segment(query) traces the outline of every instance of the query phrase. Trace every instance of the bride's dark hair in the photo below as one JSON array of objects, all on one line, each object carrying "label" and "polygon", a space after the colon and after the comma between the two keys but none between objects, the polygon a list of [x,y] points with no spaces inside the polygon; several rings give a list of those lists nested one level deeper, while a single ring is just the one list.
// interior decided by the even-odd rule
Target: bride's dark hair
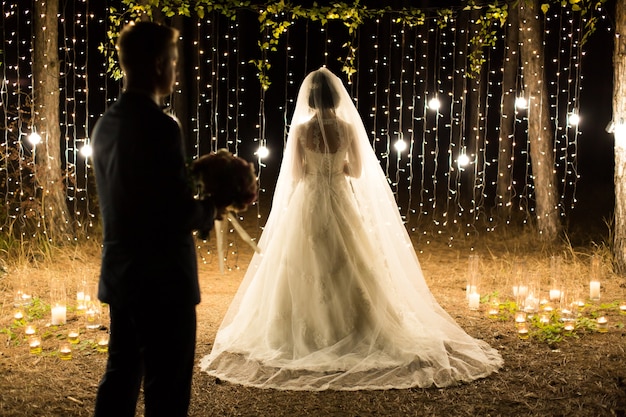
[{"label": "bride's dark hair", "polygon": [[318,70],[313,76],[311,83],[311,88],[309,94],[309,104],[310,108],[324,110],[336,108],[340,100],[338,92],[334,90],[327,76],[323,72]]}]

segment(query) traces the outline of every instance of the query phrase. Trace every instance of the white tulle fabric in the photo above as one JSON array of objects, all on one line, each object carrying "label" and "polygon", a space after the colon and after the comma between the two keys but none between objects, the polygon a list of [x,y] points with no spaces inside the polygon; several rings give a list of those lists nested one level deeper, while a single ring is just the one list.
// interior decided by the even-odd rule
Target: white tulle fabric
[{"label": "white tulle fabric", "polygon": [[[385,176],[371,147],[361,120],[352,101],[339,78],[323,68],[308,75],[300,89],[269,218],[259,242],[263,254],[255,254],[236,295],[217,333],[212,352],[201,360],[200,367],[214,377],[242,385],[285,390],[354,390],[444,386],[488,376],[502,366],[502,357],[486,343],[473,338],[463,331],[435,300],[425,282],[420,266]],[[321,75],[327,79],[339,102],[334,111],[320,111],[318,89]]]}]

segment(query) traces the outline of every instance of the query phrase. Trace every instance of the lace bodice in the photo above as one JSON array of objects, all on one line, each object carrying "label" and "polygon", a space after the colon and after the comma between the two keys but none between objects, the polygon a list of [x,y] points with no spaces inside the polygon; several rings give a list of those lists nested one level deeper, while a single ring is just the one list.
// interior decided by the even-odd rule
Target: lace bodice
[{"label": "lace bodice", "polygon": [[346,162],[348,148],[350,143],[350,137],[345,123],[337,119],[323,119],[322,124],[324,131],[323,135],[320,124],[315,117],[301,126],[299,140],[303,153],[303,160],[304,172],[308,175],[337,175],[345,173],[343,169]]}]

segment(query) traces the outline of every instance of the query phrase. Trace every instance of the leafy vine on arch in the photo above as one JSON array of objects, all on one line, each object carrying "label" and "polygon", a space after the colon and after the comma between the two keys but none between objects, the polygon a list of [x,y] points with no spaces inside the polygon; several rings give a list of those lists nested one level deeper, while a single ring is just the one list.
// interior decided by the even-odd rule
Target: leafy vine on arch
[{"label": "leafy vine on arch", "polygon": [[[342,70],[347,76],[349,81],[356,72],[356,56],[357,50],[356,35],[360,27],[368,20],[388,14],[393,14],[395,22],[412,27],[423,25],[427,18],[425,11],[417,8],[403,8],[399,10],[392,10],[389,6],[380,8],[368,8],[357,0],[352,3],[336,2],[329,6],[321,6],[315,3],[310,7],[295,5],[288,0],[280,0],[261,3],[253,3],[247,0],[122,0],[123,11],[110,6],[108,19],[110,27],[107,33],[107,40],[99,45],[100,52],[104,54],[107,60],[107,70],[116,80],[123,76],[115,58],[115,45],[119,31],[124,23],[136,20],[152,20],[157,13],[168,18],[177,15],[191,17],[193,12],[200,20],[208,13],[216,12],[232,20],[236,19],[238,12],[243,10],[252,11],[258,14],[260,38],[258,42],[260,57],[249,62],[257,68],[257,75],[262,89],[267,90],[271,84],[269,73],[271,65],[268,55],[277,50],[283,35],[296,20],[303,19],[319,22],[324,26],[330,21],[342,21],[348,32],[349,40],[342,45],[346,54],[338,59],[343,62]],[[498,38],[498,28],[504,27],[508,14],[508,7],[517,7],[518,2],[527,0],[507,1],[497,0],[490,4],[479,4],[474,0],[468,0],[462,10],[476,9],[483,11],[477,22],[479,29],[469,41],[475,47],[468,56],[470,75],[478,73],[485,61],[484,49],[494,45]],[[541,9],[545,14],[552,6],[569,8],[587,18],[583,42],[595,31],[597,19],[592,13],[608,0],[550,0],[541,4]],[[440,8],[431,17],[441,29],[452,22],[457,11],[450,8]]]}]

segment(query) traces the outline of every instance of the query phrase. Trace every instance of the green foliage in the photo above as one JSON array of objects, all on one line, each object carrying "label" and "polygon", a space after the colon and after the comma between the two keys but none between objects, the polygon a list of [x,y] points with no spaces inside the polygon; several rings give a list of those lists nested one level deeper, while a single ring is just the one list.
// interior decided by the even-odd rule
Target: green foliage
[{"label": "green foliage", "polygon": [[588,39],[597,29],[598,17],[593,14],[593,12],[598,11],[608,0],[551,0],[550,2],[541,4],[541,9],[544,14],[547,13],[552,5],[559,6],[563,8],[568,8],[573,12],[577,13],[587,18],[584,29],[583,36],[581,40],[581,45],[584,45]]},{"label": "green foliage", "polygon": [[536,315],[532,317],[531,322],[533,326],[533,331],[531,332],[531,336],[542,342],[552,345],[561,342],[563,339],[563,330],[564,324],[553,318],[547,323],[542,323]]},{"label": "green foliage", "polygon": [[50,312],[50,305],[45,303],[38,297],[33,297],[32,301],[30,305],[27,310],[26,315],[29,321],[41,319],[45,316]]},{"label": "green foliage", "polygon": [[472,77],[479,74],[486,60],[484,52],[486,48],[494,46],[499,38],[499,28],[503,27],[506,22],[508,15],[508,5],[490,4],[486,6],[478,6],[471,0],[464,10],[479,9],[484,13],[475,21],[478,28],[474,36],[470,39],[470,43],[473,47],[470,53],[468,54],[469,68],[468,76]]},{"label": "green foliage", "polygon": [[[203,20],[208,13],[218,13],[234,21],[241,10],[252,11],[258,14],[260,38],[258,42],[260,57],[249,62],[255,66],[261,87],[266,90],[272,85],[268,74],[271,67],[268,54],[276,51],[282,37],[293,23],[299,19],[307,19],[325,26],[332,21],[341,21],[348,30],[349,40],[342,45],[346,54],[338,59],[343,62],[342,70],[348,77],[349,81],[356,72],[357,34],[360,27],[367,21],[386,14],[394,14],[394,22],[411,27],[422,25],[426,22],[426,14],[418,8],[403,8],[399,10],[392,10],[388,5],[377,8],[368,8],[356,0],[352,3],[336,2],[328,6],[320,6],[315,1],[311,7],[305,7],[292,3],[288,0],[277,0],[256,4],[249,1],[233,0],[122,0],[123,12],[111,6],[109,12],[110,29],[107,33],[108,42],[99,44],[99,50],[107,57],[107,70],[113,78],[118,79],[123,75],[115,59],[115,45],[119,31],[124,23],[135,20],[144,19],[153,20],[157,14],[169,18],[176,16],[194,16]],[[481,16],[476,22],[478,29],[471,39],[472,51],[468,54],[469,66],[469,76],[479,73],[485,61],[484,50],[495,45],[508,16],[508,2],[495,0],[490,4],[477,4],[475,0],[468,0],[464,10],[480,10]],[[545,14],[552,6],[569,7],[572,11],[588,17],[582,43],[596,30],[597,17],[591,15],[607,0],[550,0],[540,6]],[[455,11],[449,8],[441,8],[436,11],[435,22],[439,28],[446,28],[455,17]],[[512,3],[512,7],[517,7],[517,3]]]}]

